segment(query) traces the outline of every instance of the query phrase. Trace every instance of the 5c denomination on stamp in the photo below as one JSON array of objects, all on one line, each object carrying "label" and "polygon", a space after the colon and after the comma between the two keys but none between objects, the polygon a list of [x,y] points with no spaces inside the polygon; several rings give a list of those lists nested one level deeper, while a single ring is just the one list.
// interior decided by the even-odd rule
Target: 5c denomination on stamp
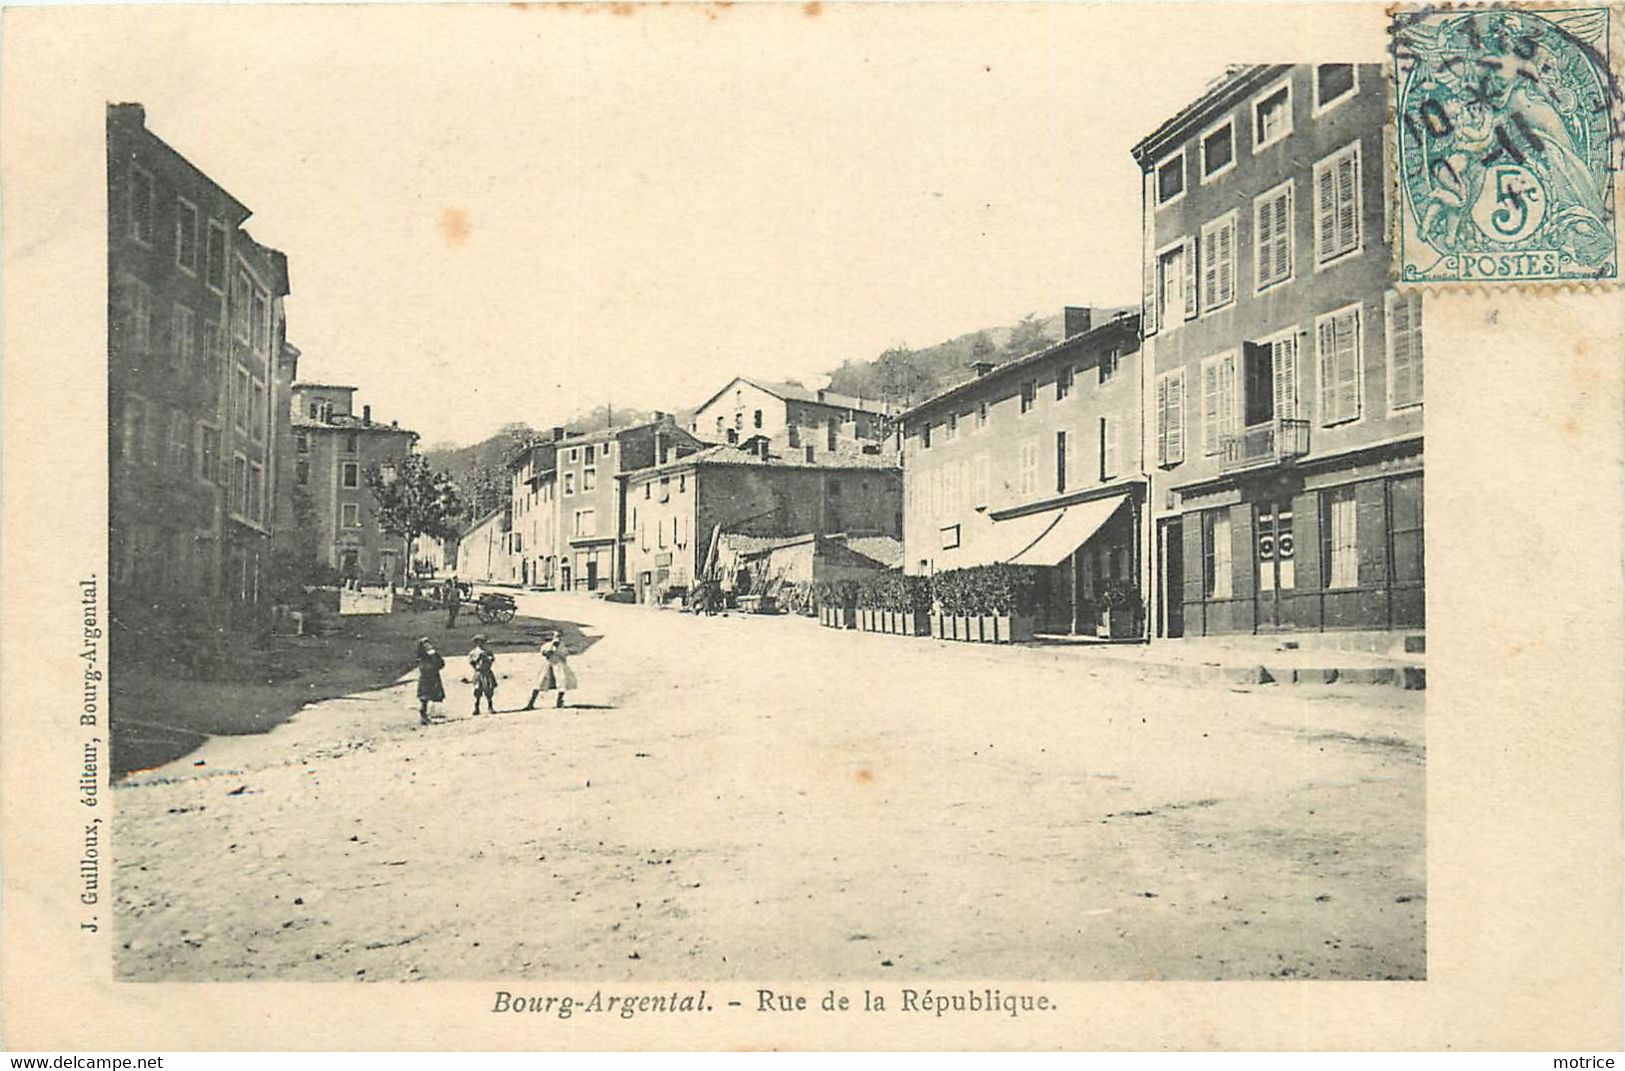
[{"label": "5c denomination on stamp", "polygon": [[1403,8],[1394,12],[1392,28],[1397,179],[1401,218],[1395,243],[1398,277],[1403,282],[1618,281],[1619,249],[1615,197],[1616,152],[1621,132],[1618,83],[1614,74],[1611,39],[1619,13],[1602,6],[1567,8]]}]

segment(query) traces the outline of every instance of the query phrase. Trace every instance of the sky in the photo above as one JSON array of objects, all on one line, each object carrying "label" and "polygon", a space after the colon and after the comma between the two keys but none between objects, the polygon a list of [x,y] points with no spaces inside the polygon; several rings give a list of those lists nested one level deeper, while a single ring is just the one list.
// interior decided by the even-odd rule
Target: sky
[{"label": "sky", "polygon": [[1137,302],[1141,180],[1128,150],[1236,59],[1289,44],[1291,34],[1262,35],[1254,8],[1154,6],[793,5],[575,8],[539,7],[226,9],[135,18],[103,77],[111,99],[143,102],[149,127],[253,209],[248,231],[290,258],[289,339],[302,350],[301,379],[353,383],[377,416],[420,431],[426,444],[477,441],[511,420],[546,427],[599,404],[671,411],[696,404],[738,374],[819,382],[820,373],[900,343],[924,347],[964,332],[1074,305]]}]

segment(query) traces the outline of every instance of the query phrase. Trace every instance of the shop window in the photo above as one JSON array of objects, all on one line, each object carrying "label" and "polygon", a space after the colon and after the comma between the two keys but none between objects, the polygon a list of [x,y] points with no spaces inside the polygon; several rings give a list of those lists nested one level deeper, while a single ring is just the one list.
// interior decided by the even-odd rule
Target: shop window
[{"label": "shop window", "polygon": [[1206,597],[1210,599],[1226,599],[1232,596],[1232,564],[1231,519],[1227,509],[1204,512],[1203,519],[1204,590]]},{"label": "shop window", "polygon": [[1322,587],[1328,590],[1358,587],[1358,567],[1357,518],[1355,490],[1352,485],[1321,492],[1321,519]]},{"label": "shop window", "polygon": [[1393,570],[1393,579],[1400,583],[1419,583],[1424,580],[1425,568],[1423,533],[1423,479],[1420,475],[1389,480],[1388,488],[1391,550],[1390,558]]}]

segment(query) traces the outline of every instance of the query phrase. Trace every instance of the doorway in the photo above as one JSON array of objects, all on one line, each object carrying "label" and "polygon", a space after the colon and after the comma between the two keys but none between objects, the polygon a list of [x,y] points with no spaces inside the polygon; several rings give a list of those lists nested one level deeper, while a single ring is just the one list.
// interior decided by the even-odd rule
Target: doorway
[{"label": "doorway", "polygon": [[1168,638],[1179,638],[1183,636],[1183,588],[1184,576],[1182,519],[1174,518],[1161,523],[1159,551],[1163,581],[1162,608],[1162,635]]},{"label": "doorway", "polygon": [[1261,501],[1257,507],[1256,542],[1257,594],[1257,625],[1259,629],[1280,629],[1290,624],[1287,606],[1295,586],[1293,519],[1290,501],[1282,499]]}]

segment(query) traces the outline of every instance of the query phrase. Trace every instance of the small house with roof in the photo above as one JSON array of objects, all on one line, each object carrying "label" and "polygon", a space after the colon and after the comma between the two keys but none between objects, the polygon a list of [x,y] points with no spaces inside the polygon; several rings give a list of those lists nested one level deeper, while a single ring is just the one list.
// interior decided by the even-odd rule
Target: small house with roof
[{"label": "small house with roof", "polygon": [[764,437],[779,451],[804,451],[809,448],[821,454],[855,449],[863,443],[880,441],[886,435],[886,409],[879,401],[808,388],[796,382],[774,382],[738,376],[698,407],[688,428],[699,439],[718,444],[739,445],[755,437]]}]

